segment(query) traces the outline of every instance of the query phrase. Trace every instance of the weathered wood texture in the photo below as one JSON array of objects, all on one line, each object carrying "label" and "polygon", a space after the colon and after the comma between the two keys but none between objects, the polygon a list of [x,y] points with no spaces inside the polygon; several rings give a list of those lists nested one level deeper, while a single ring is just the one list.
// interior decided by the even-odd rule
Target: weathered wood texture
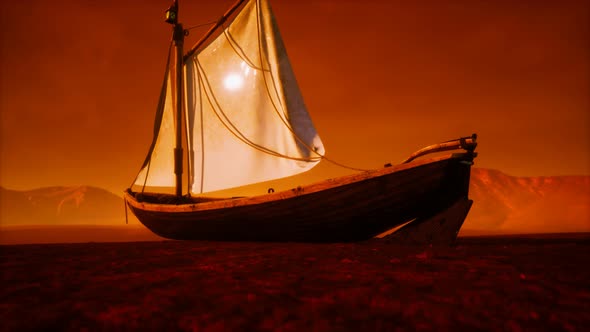
[{"label": "weathered wood texture", "polygon": [[131,193],[126,193],[126,199],[132,211],[144,225],[158,235],[168,238],[190,240],[267,241],[328,242],[343,242],[367,240],[385,231],[412,219],[431,216],[443,211],[459,200],[467,198],[471,163],[471,157],[465,154],[456,154],[369,172],[365,172],[273,194],[245,198],[209,201],[201,203],[177,204],[158,204],[138,201]]}]

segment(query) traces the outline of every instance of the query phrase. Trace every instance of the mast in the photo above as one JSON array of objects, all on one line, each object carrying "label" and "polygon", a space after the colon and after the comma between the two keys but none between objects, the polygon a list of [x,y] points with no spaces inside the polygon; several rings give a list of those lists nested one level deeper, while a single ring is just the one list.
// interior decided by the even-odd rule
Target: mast
[{"label": "mast", "polygon": [[174,153],[174,170],[176,178],[176,196],[182,196],[182,184],[183,162],[182,135],[182,114],[183,92],[183,48],[185,31],[184,30],[182,24],[178,23],[178,0],[174,0],[173,5],[165,11],[166,22],[173,25],[173,39],[175,47],[176,58],[175,62],[176,72],[176,116],[176,139]]}]

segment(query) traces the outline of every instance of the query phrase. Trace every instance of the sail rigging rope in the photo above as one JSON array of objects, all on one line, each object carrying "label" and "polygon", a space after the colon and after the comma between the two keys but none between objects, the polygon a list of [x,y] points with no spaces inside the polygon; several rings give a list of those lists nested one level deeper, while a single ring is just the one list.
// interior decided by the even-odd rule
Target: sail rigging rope
[{"label": "sail rigging rope", "polygon": [[239,58],[243,60],[248,66],[255,70],[263,72],[270,72],[270,69],[266,69],[261,66],[259,67],[255,65],[253,61],[249,59],[242,47],[239,44],[232,36],[229,31],[229,29],[226,29],[225,26],[222,26],[224,30],[223,31],[224,35],[226,38],[230,46]]},{"label": "sail rigging rope", "polygon": [[[265,69],[263,65],[257,67],[252,60],[248,57],[243,49],[230,33],[222,22],[221,26],[225,37],[228,43],[236,55],[250,67],[254,70],[261,71],[264,81],[267,94],[275,111],[283,123],[299,143],[318,156],[318,158],[303,158],[291,157],[272,150],[255,143],[246,138],[244,134],[231,122],[225,113],[221,108],[218,101],[213,93],[207,77],[198,60],[196,54],[194,57],[198,67],[197,71],[203,75],[207,86],[211,94],[210,96],[205,89],[208,100],[217,117],[228,130],[236,137],[246,144],[260,151],[275,156],[300,161],[315,162],[322,158],[329,160],[312,148],[296,134],[290,125],[285,119],[287,116],[284,111],[282,117],[271,93],[268,82],[266,78],[265,72],[268,72],[272,78],[273,88],[277,99],[281,100],[275,84],[274,78],[270,69]],[[259,52],[260,61],[262,61],[263,55],[260,38],[261,31],[259,20],[259,14],[257,11],[257,25]],[[232,131],[221,118],[219,114],[220,112],[226,120],[235,131]],[[211,102],[211,97],[214,101],[219,110],[218,114]],[[365,171],[357,168],[352,168],[344,165],[338,165],[355,170]],[[269,68],[270,64],[266,58],[266,60]]]},{"label": "sail rigging rope", "polygon": [[215,20],[217,21],[213,21],[205,23],[204,23],[187,28],[184,30],[191,30],[197,28],[203,27],[205,26],[212,25],[218,22],[220,20]]},{"label": "sail rigging rope", "polygon": [[[172,49],[173,41],[171,39],[169,46],[168,54],[166,62],[166,67],[165,71],[164,80],[161,90],[162,91],[159,99],[158,106],[158,113],[163,112],[163,108],[165,107],[165,94],[167,89],[168,79],[170,67],[170,57]],[[142,188],[142,194],[144,193],[151,166],[151,155],[153,152],[153,146],[150,152],[150,158],[147,167],[143,185]],[[155,137],[154,140],[154,146],[155,148],[155,143],[159,134],[159,129],[158,132],[154,132]]]},{"label": "sail rigging rope", "polygon": [[[318,157],[299,158],[283,154],[258,144],[247,138],[231,121],[221,107],[215,95],[208,79],[198,59],[198,54],[191,54],[197,67],[197,74],[199,85],[203,86],[203,91],[215,115],[229,132],[245,144],[259,151],[273,156],[297,161],[312,162],[317,162],[323,159],[337,166],[357,171],[368,171],[370,170],[348,166],[331,159],[311,147],[296,133],[287,120],[289,116],[282,104],[280,96],[268,57],[263,56],[261,40],[260,13],[259,1],[256,1],[257,11],[258,48],[261,66],[256,66],[252,60],[248,57],[243,49],[222,22],[223,33],[234,53],[250,67],[255,70],[262,72],[265,88],[273,109],[285,126],[297,141],[309,151],[317,155]],[[154,138],[144,164],[130,186],[130,188],[135,184],[142,170],[146,170],[141,192],[144,193],[150,173],[152,155],[159,133],[160,124],[157,123],[154,129]],[[171,63],[170,59],[173,40],[170,41],[163,84],[161,90],[157,113],[160,121],[164,106],[169,72]],[[189,181],[187,181],[189,195],[192,183],[191,178],[191,167],[192,159],[190,154],[187,159]],[[204,150],[202,146],[201,151],[203,164],[201,168],[201,193],[203,189],[204,165]],[[189,30],[216,23],[219,21],[213,21],[186,28]],[[203,120],[201,112],[201,141],[204,145],[203,128]],[[199,88],[199,102],[201,111],[203,98]],[[189,123],[185,122],[187,129],[186,139],[188,144]],[[265,73],[270,74],[271,88]],[[275,102],[275,98],[279,101],[282,113]],[[264,68],[264,59],[269,69]],[[276,97],[273,98],[271,89]]]},{"label": "sail rigging rope", "polygon": [[[275,111],[283,123],[296,139],[311,152],[313,152],[321,158],[337,166],[348,169],[358,171],[370,171],[367,169],[363,169],[342,164],[317,152],[314,148],[310,147],[306,142],[297,135],[289,123],[284,119],[289,117],[283,106],[283,115],[282,117],[271,95],[266,76],[263,73],[263,77],[266,87],[267,93]],[[261,14],[260,1],[256,0],[257,14],[257,20],[256,22],[257,26],[258,48],[260,61],[262,62],[264,58],[269,68],[271,67],[268,57],[263,56],[262,44],[261,40],[262,32],[260,21]],[[272,82],[272,86],[278,100],[283,100],[279,97],[279,93],[277,90],[277,85],[271,70],[268,69]],[[261,63],[261,67],[265,66]]]},{"label": "sail rigging rope", "polygon": [[[310,151],[312,151],[321,157],[321,156],[317,151],[306,144],[294,131],[290,125],[284,118],[288,118],[288,114],[289,113],[285,112],[286,107],[281,104],[282,110],[282,117],[272,97],[266,75],[263,75],[266,90],[272,105],[275,111],[282,121],[285,126],[289,129],[296,139]],[[264,56],[265,54],[263,51],[261,39],[262,31],[260,21],[261,13],[261,9],[258,0],[256,2],[257,11],[256,16],[258,46],[259,58],[262,66],[265,66],[262,63],[265,60],[267,66],[270,68],[272,67],[268,58]],[[278,90],[276,82],[272,73],[269,68],[270,77],[272,81],[272,87],[278,101],[282,101]]]},{"label": "sail rigging rope", "polygon": [[313,162],[317,161],[321,158],[301,158],[289,156],[260,145],[247,138],[235,125],[228,117],[220,105],[214,93],[207,76],[199,61],[195,61],[199,69],[199,83],[206,88],[204,88],[205,95],[214,113],[218,119],[230,133],[244,143],[262,152],[278,157],[299,161]]},{"label": "sail rigging rope", "polygon": [[[201,131],[200,129],[201,141],[201,163],[200,186],[200,191],[202,194],[204,186],[205,163],[205,158],[204,143],[205,145],[204,136],[204,122],[202,108],[202,95],[200,87],[198,90],[199,96],[198,94],[199,101],[200,117]],[[200,74],[198,66],[197,68],[197,72],[198,78]]]},{"label": "sail rigging rope", "polygon": [[[195,59],[195,63],[197,66],[197,74],[200,86],[203,86],[203,90],[208,102],[217,118],[230,133],[245,144],[264,153],[278,157],[299,161],[314,162],[318,161],[322,159],[341,167],[357,171],[368,171],[370,170],[347,166],[316,152],[303,142],[306,147],[318,155],[320,157],[314,158],[299,158],[286,155],[257,144],[250,140],[236,127],[223,110],[218,101],[214,93],[206,74],[199,61]],[[299,141],[303,140],[291,130],[290,131]]]},{"label": "sail rigging rope", "polygon": [[151,157],[156,144],[159,133],[161,119],[164,107],[166,92],[167,88],[169,71],[170,67],[170,57],[173,44],[173,40],[171,40],[169,46],[165,70],[164,79],[162,85],[156,113],[156,118],[155,125],[153,133],[153,139],[147,156],[140,170],[131,184],[130,188],[135,184],[142,170],[146,169],[144,180],[142,187],[142,193],[144,193],[151,166]]},{"label": "sail rigging rope", "polygon": [[[311,147],[295,132],[290,123],[285,120],[289,117],[287,112],[285,111],[286,107],[281,103],[282,112],[280,112],[272,96],[266,75],[263,74],[263,77],[266,89],[268,95],[274,110],[285,126],[287,128],[300,144],[323,159],[337,166],[357,171],[370,171],[367,169],[363,169],[342,164],[317,152],[317,150]],[[260,1],[256,1],[257,13],[257,22],[256,20],[257,28],[258,46],[259,58],[261,62],[265,59],[267,67],[269,68],[273,67],[269,61],[268,57],[264,56],[261,37],[263,34],[260,21],[261,14]],[[281,102],[282,100],[280,97],[275,78],[270,69],[267,69],[270,75],[272,89],[278,101]],[[264,68],[264,63],[260,66]]]},{"label": "sail rigging rope", "polygon": [[[276,82],[271,70],[265,69],[263,64],[256,66],[252,60],[248,58],[243,49],[233,37],[227,28],[222,24],[223,33],[228,43],[236,55],[246,63],[251,68],[262,72],[265,88],[270,101],[275,112],[285,126],[291,133],[295,139],[309,151],[314,153],[319,157],[315,158],[300,158],[288,156],[253,142],[246,137],[230,120],[221,107],[212,89],[206,74],[198,59],[198,54],[192,55],[197,66],[197,74],[200,84],[204,84],[204,91],[210,106],[219,120],[230,133],[247,145],[264,153],[278,157],[299,161],[314,162],[323,159],[337,166],[357,171],[370,171],[367,169],[363,169],[346,165],[338,162],[319,153],[296,134],[289,122],[285,121],[288,115],[284,110],[286,108],[281,105],[283,112],[279,111],[271,92],[273,89],[274,94],[279,101],[281,101],[280,95],[277,89]],[[260,7],[257,0],[257,30],[259,56],[261,63],[264,58],[269,68],[271,67],[267,57],[263,56],[261,37],[262,32],[260,22]],[[265,72],[270,74],[271,83],[272,88],[269,85]],[[228,122],[223,121],[223,117]]]}]

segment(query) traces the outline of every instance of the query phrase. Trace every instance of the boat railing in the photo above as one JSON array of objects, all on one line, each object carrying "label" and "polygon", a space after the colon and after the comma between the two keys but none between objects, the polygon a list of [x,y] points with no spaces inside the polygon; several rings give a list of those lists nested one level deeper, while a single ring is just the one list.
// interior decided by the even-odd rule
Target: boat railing
[{"label": "boat railing", "polygon": [[428,146],[417,151],[412,154],[406,159],[401,164],[408,163],[419,157],[429,154],[434,153],[445,151],[461,149],[465,150],[471,155],[475,156],[474,150],[477,146],[477,134],[474,133],[470,136],[460,138]]}]

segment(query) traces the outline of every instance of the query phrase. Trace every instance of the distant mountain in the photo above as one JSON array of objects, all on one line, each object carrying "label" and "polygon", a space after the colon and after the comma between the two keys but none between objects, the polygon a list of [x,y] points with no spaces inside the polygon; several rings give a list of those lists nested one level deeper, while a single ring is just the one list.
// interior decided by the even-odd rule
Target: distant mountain
[{"label": "distant mountain", "polygon": [[87,186],[80,186],[76,187],[49,187],[25,191],[19,191],[0,188],[0,225],[24,225],[28,224],[47,225],[82,224],[106,224],[119,223],[124,220],[124,204],[123,199],[108,191],[99,188]]},{"label": "distant mountain", "polygon": [[473,168],[469,195],[474,202],[460,234],[481,233],[541,233],[564,232],[590,232],[590,176],[554,176],[532,177],[514,177],[492,169]]}]

